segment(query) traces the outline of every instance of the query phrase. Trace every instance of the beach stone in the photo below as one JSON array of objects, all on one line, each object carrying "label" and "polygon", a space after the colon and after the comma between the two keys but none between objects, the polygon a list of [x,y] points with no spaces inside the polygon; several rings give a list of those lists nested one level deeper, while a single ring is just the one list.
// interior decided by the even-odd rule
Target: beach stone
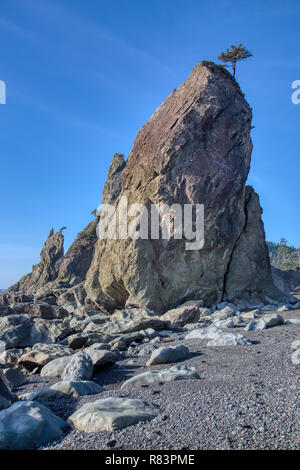
[{"label": "beach stone", "polygon": [[170,321],[171,326],[183,326],[187,323],[198,321],[201,313],[200,309],[203,305],[203,301],[188,301],[178,307],[174,309],[169,310],[164,314],[160,318],[167,321]]},{"label": "beach stone", "polygon": [[160,370],[154,371],[148,371],[133,377],[127,380],[122,384],[121,389],[125,389],[134,386],[138,386],[146,384],[150,384],[148,385],[163,383],[177,380],[200,379],[199,373],[195,372],[195,367],[181,366],[174,366],[167,369]]},{"label": "beach stone", "polygon": [[15,398],[11,391],[9,383],[4,373],[0,369],[0,409],[2,409],[6,408],[11,405],[14,400],[15,402]]},{"label": "beach stone", "polygon": [[91,403],[87,403],[68,418],[67,423],[79,430],[87,432],[111,431],[115,431],[137,423],[141,421],[145,421],[156,417],[159,413],[159,407],[157,406],[138,399],[133,399],[109,397],[105,399],[101,399]]},{"label": "beach stone", "polygon": [[51,361],[59,357],[73,354],[73,350],[64,346],[56,344],[35,344],[32,350],[22,355],[18,360],[18,364],[30,369],[37,367],[42,367]]},{"label": "beach stone", "polygon": [[103,390],[103,388],[97,384],[91,381],[79,381],[75,382],[65,381],[63,382],[59,382],[49,387],[32,394],[29,398],[29,400],[39,400],[37,401],[53,400],[71,398],[77,398],[81,396],[92,395],[100,394]]},{"label": "beach stone", "polygon": [[106,350],[96,349],[91,349],[87,350],[84,351],[91,357],[93,363],[94,369],[95,370],[111,364],[115,363],[117,359],[117,355],[114,352]]},{"label": "beach stone", "polygon": [[26,348],[22,349],[12,348],[14,349],[8,349],[4,351],[0,354],[0,364],[6,365],[8,366],[17,364],[20,357],[25,353],[30,351],[30,348]]},{"label": "beach stone", "polygon": [[66,366],[63,372],[62,377],[62,381],[75,381],[90,380],[93,374],[93,365],[92,360],[88,354],[84,352],[80,352],[73,355],[70,362]]},{"label": "beach stone", "polygon": [[295,319],[290,319],[284,320],[284,325],[289,325],[300,324],[300,318],[293,318]]},{"label": "beach stone", "polygon": [[274,313],[274,314],[265,315],[261,318],[257,320],[254,320],[248,324],[245,328],[246,331],[254,331],[261,330],[284,324],[284,321],[282,317],[278,314]]},{"label": "beach stone", "polygon": [[27,382],[27,378],[25,374],[16,367],[11,367],[13,368],[8,368],[3,370],[3,372],[11,388],[15,388],[23,385]]},{"label": "beach stone", "polygon": [[188,358],[190,354],[189,348],[183,345],[177,345],[179,346],[162,347],[154,350],[146,364],[148,366],[159,364],[171,363]]},{"label": "beach stone", "polygon": [[39,403],[31,401],[19,401],[10,407],[0,412],[0,450],[17,450],[37,448],[45,445],[52,441],[62,438],[67,427],[66,423],[47,408]]},{"label": "beach stone", "polygon": [[233,346],[248,345],[252,342],[243,335],[238,333],[233,333],[221,332],[221,333],[207,343],[207,346]]},{"label": "beach stone", "polygon": [[67,356],[60,357],[58,358],[53,360],[48,363],[42,368],[40,373],[41,377],[61,377],[65,368],[70,362],[72,358],[73,357],[69,355]]},{"label": "beach stone", "polygon": [[233,328],[236,326],[231,318],[226,318],[228,319],[217,319],[213,320],[212,324],[218,328]]}]

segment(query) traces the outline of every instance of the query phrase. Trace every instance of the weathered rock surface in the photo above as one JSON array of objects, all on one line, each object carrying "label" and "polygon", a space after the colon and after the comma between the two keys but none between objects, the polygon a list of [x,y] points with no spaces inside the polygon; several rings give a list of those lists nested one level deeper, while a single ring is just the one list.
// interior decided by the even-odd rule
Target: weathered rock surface
[{"label": "weathered rock surface", "polygon": [[21,370],[16,367],[11,367],[13,368],[8,368],[3,370],[3,374],[4,374],[11,388],[19,387],[27,382],[27,378],[26,376]]},{"label": "weathered rock surface", "polygon": [[91,357],[94,368],[94,370],[101,369],[101,368],[115,363],[117,359],[117,355],[114,352],[106,350],[95,348],[91,348],[87,350],[84,351]]},{"label": "weathered rock surface", "polygon": [[272,266],[272,274],[274,282],[278,289],[287,293],[289,293],[299,288],[300,284],[300,269],[290,270],[284,271],[279,269]]},{"label": "weathered rock surface", "polygon": [[29,398],[29,400],[45,401],[50,400],[64,399],[72,397],[73,398],[77,398],[81,396],[91,395],[95,395],[101,393],[104,389],[92,381],[79,381],[75,382],[65,381],[63,382],[59,382],[53,385],[48,388],[44,388],[38,392],[32,394]]},{"label": "weathered rock surface", "polygon": [[0,410],[9,407],[14,400],[14,397],[12,393],[11,394],[10,386],[6,377],[2,371],[0,369]]},{"label": "weathered rock surface", "polygon": [[250,136],[251,122],[251,110],[236,82],[227,71],[209,62],[201,62],[193,70],[189,78],[168,97],[139,132],[122,173],[122,191],[114,201],[117,210],[121,202],[121,196],[128,197],[128,205],[139,203],[148,206],[152,204],[205,204],[205,244],[202,250],[186,251],[185,240],[144,239],[98,240],[95,255],[87,275],[86,288],[89,300],[100,307],[111,309],[132,305],[148,307],[157,312],[162,312],[193,299],[201,299],[206,306],[226,300],[249,303],[264,300],[266,295],[277,298],[282,296],[273,283],[258,197],[251,187],[244,187],[249,170],[252,147]]},{"label": "weathered rock surface", "polygon": [[248,324],[245,328],[246,331],[252,331],[261,330],[284,324],[284,320],[283,319],[280,315],[275,313],[275,314],[264,315],[263,317],[257,320],[254,320]]},{"label": "weathered rock surface", "polygon": [[52,441],[62,437],[67,427],[66,423],[44,406],[36,402],[29,401],[25,402],[19,401],[12,406],[0,412],[0,449],[5,450],[17,450],[37,448],[47,444]]},{"label": "weathered rock surface", "polygon": [[69,355],[67,356],[60,357],[49,362],[41,369],[41,373],[40,373],[42,377],[61,377],[66,367],[70,362],[72,358],[73,357]]},{"label": "weathered rock surface", "polygon": [[23,315],[17,314],[19,315],[10,315],[6,317],[0,318],[0,340],[6,349],[29,347],[37,343],[43,343],[50,344],[64,338],[70,333],[70,329],[67,324],[64,323],[59,320],[48,320],[32,317],[27,314]]},{"label": "weathered rock surface", "polygon": [[199,321],[200,317],[204,310],[206,311],[207,309],[201,309],[203,302],[201,301],[188,301],[174,309],[168,311],[160,317],[163,320],[169,321],[171,326],[175,327],[179,326],[183,326],[187,323],[190,323]]},{"label": "weathered rock surface", "polygon": [[30,348],[19,349],[17,348],[13,348],[3,351],[0,355],[0,364],[11,366],[17,365],[19,358],[25,353],[30,351]]},{"label": "weathered rock surface", "polygon": [[18,361],[18,364],[27,368],[32,369],[36,367],[42,367],[51,361],[57,358],[73,354],[73,350],[64,346],[53,344],[48,345],[48,344],[39,343],[34,345],[33,349],[26,353],[21,356]]},{"label": "weathered rock surface", "polygon": [[207,346],[232,346],[247,345],[251,344],[251,341],[243,335],[239,333],[230,333],[222,330],[213,325],[209,326],[205,326],[191,330],[185,337],[185,339],[207,339],[211,340],[207,344]]},{"label": "weathered rock surface", "polygon": [[59,264],[64,254],[64,237],[62,233],[58,232],[51,235],[47,238],[40,255],[41,259],[40,263],[34,266],[31,274],[26,275],[20,279],[20,281],[9,288],[7,292],[22,292],[34,294],[38,289],[38,288],[55,279],[57,276],[59,268]]},{"label": "weathered rock surface", "polygon": [[154,350],[150,358],[145,365],[149,366],[159,364],[163,364],[176,362],[180,360],[186,359],[190,354],[189,348],[183,345],[177,345],[179,346],[162,347]]},{"label": "weathered rock surface", "polygon": [[250,345],[251,341],[243,335],[239,333],[230,333],[222,331],[207,343],[207,346],[237,346]]},{"label": "weathered rock surface", "polygon": [[62,377],[62,381],[77,381],[90,380],[93,374],[93,363],[89,355],[84,352],[79,352],[72,356],[71,360],[66,366],[63,372]]},{"label": "weathered rock surface", "polygon": [[138,399],[129,399],[109,397],[105,399],[95,401],[91,403],[87,403],[69,417],[68,422],[69,424],[82,431],[88,432],[109,431],[114,431],[137,423],[143,421],[151,419],[158,415],[159,411],[158,406],[148,403]]},{"label": "weathered rock surface", "polygon": [[127,380],[123,383],[121,388],[124,389],[129,388],[133,386],[138,386],[146,384],[150,385],[169,382],[172,381],[179,380],[200,379],[199,373],[195,372],[195,368],[186,366],[174,366],[167,369],[160,370],[154,371],[148,371],[141,374],[135,376]]}]

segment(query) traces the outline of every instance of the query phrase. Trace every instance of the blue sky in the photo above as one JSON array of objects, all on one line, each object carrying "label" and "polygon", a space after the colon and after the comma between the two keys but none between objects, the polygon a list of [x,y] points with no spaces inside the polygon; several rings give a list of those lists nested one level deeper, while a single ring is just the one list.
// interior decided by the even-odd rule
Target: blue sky
[{"label": "blue sky", "polygon": [[65,224],[68,228],[65,234],[66,248],[92,217],[90,213],[100,202],[102,189],[113,154],[119,152],[128,155],[137,131],[169,93],[187,78],[193,66],[202,59],[217,60],[218,54],[232,44],[243,43],[255,56],[238,66],[237,77],[249,103],[253,107],[255,128],[252,132],[254,147],[249,181],[260,195],[267,238],[277,241],[283,236],[296,246],[300,246],[299,197],[300,152],[299,141],[300,105],[293,105],[291,99],[293,80],[300,80],[300,0],[272,1],[216,0],[212,2],[196,0],[149,0],[145,2],[133,0],[0,0],[0,40],[1,46],[0,77],[7,85],[7,105],[0,105],[1,226],[0,231],[0,288],[7,287],[31,270],[31,266],[39,261],[39,253],[51,226],[58,229]]}]

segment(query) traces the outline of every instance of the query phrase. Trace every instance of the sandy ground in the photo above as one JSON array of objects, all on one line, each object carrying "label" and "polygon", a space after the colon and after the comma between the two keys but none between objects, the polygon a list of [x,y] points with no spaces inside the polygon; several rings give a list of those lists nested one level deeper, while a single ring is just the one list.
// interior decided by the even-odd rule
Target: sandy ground
[{"label": "sandy ground", "polygon": [[[94,381],[106,389],[101,394],[75,399],[42,402],[61,418],[66,419],[85,403],[110,396],[134,398],[140,398],[160,406],[160,413],[158,417],[150,421],[131,426],[117,432],[87,433],[70,429],[63,440],[50,444],[46,449],[148,449],[152,450],[245,449],[299,449],[299,375],[300,365],[294,364],[291,359],[293,342],[300,339],[300,324],[294,325],[279,326],[257,332],[245,332],[242,327],[231,330],[242,333],[256,343],[246,346],[224,347],[206,347],[207,340],[184,340],[184,333],[174,335],[176,339],[172,344],[186,344],[193,354],[189,359],[176,364],[194,366],[201,377],[200,380],[177,381],[161,385],[137,386],[127,390],[120,390],[121,385],[126,379],[150,369],[144,366],[149,356],[141,357],[137,353],[147,345],[137,346],[114,366],[104,369],[94,376]],[[35,391],[56,382],[56,379],[47,380],[35,375],[29,377],[29,383],[18,389],[18,394]],[[285,319],[300,318],[300,310],[280,313]],[[170,365],[152,366],[153,370],[166,368]]]}]

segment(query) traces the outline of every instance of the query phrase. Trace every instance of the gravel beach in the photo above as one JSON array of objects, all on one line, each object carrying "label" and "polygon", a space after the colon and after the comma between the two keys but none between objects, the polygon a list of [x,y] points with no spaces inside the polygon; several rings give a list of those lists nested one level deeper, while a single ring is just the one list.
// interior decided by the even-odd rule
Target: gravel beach
[{"label": "gravel beach", "polygon": [[[200,376],[200,380],[183,380],[150,386],[137,386],[124,390],[119,389],[123,382],[129,378],[150,369],[144,366],[149,356],[141,356],[137,354],[148,345],[140,345],[125,354],[125,358],[121,360],[115,365],[102,370],[94,376],[94,381],[104,387],[105,391],[98,395],[88,396],[77,399],[61,400],[42,402],[56,414],[65,420],[85,403],[108,397],[138,398],[160,406],[159,417],[126,428],[120,431],[89,433],[70,429],[63,439],[46,447],[48,449],[71,449],[82,450],[86,449],[161,450],[248,449],[299,449],[299,404],[298,399],[300,366],[292,362],[292,343],[300,337],[300,324],[279,326],[256,332],[246,332],[247,337],[253,341],[252,345],[240,346],[208,347],[205,340],[184,340],[185,332],[177,333],[171,345],[184,344],[190,348],[193,356],[177,364],[195,367]],[[38,375],[29,376],[29,383],[18,389],[18,394],[36,391],[57,381],[56,379],[44,379]],[[300,318],[300,310],[282,312],[283,319]],[[151,367],[152,371],[168,368],[165,364]],[[234,328],[238,332],[245,333],[244,328]]]}]

